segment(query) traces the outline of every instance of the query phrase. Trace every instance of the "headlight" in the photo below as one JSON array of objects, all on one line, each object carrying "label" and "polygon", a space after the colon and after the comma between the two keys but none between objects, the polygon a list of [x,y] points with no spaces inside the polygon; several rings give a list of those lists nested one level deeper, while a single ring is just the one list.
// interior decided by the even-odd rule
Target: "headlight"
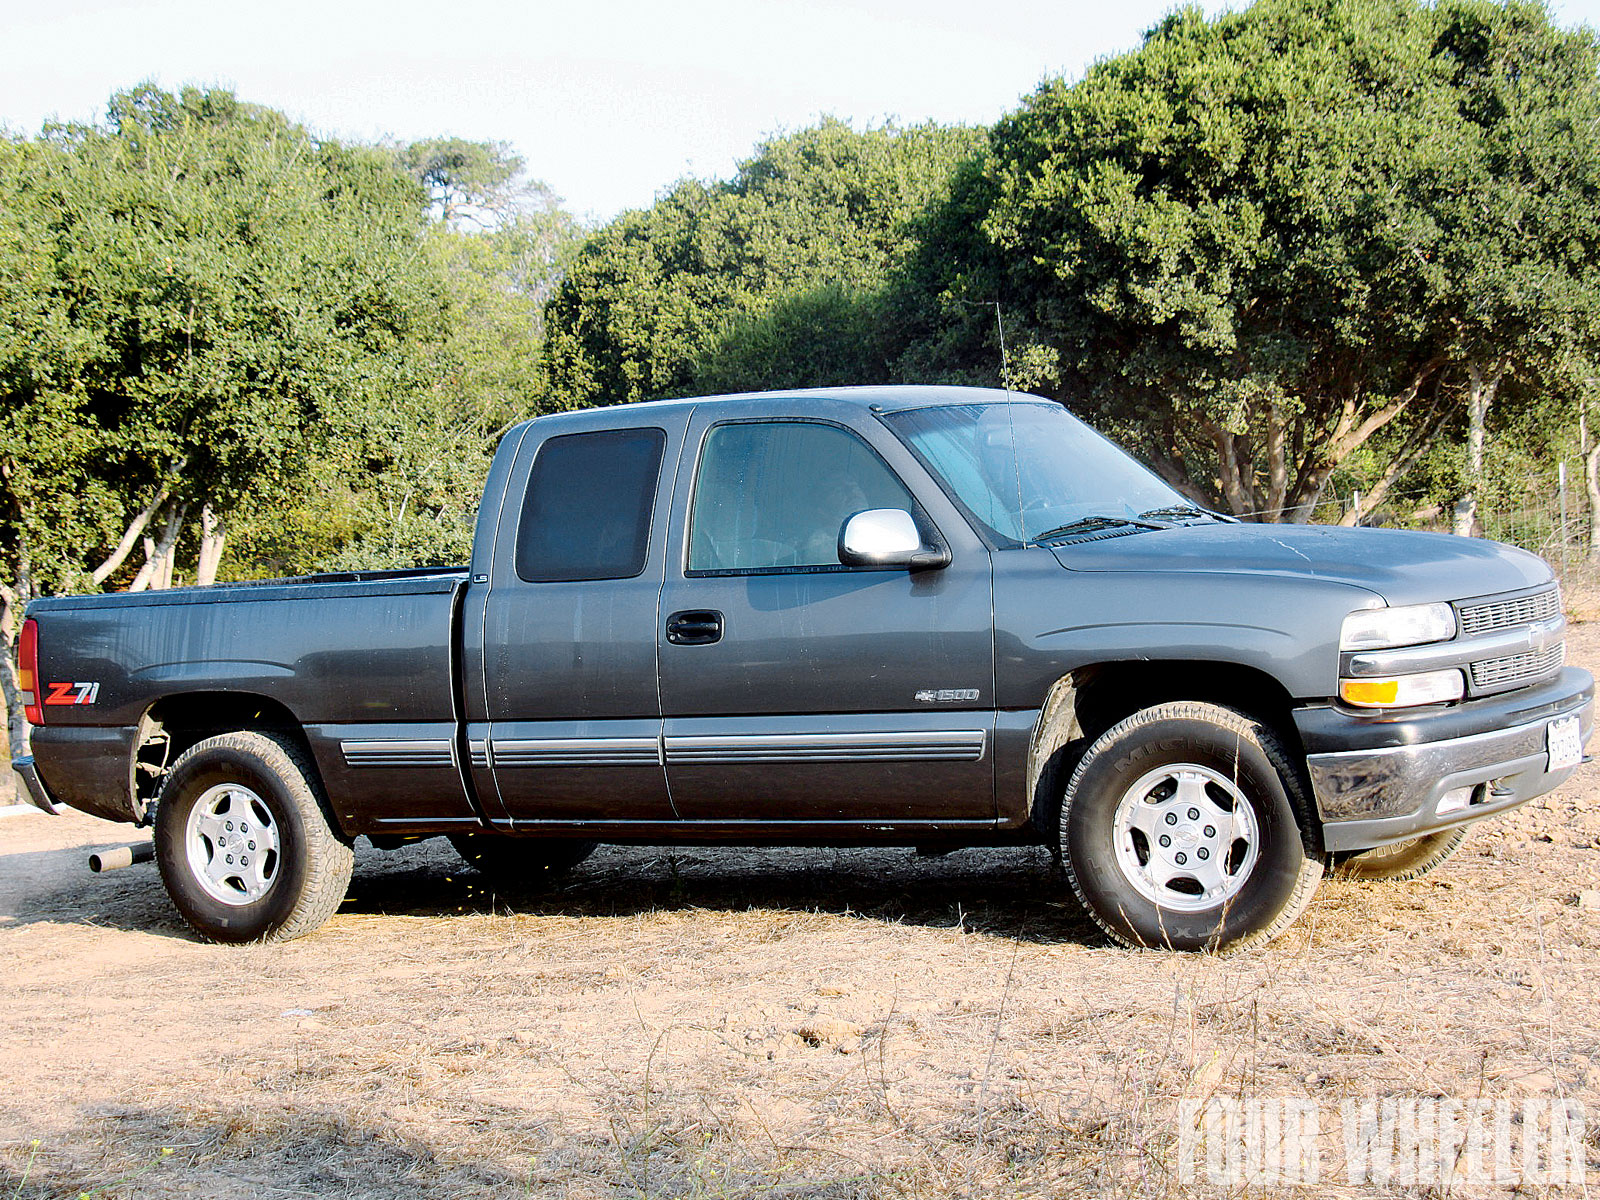
[{"label": "headlight", "polygon": [[1362,610],[1349,614],[1342,624],[1340,650],[1351,651],[1401,647],[1448,640],[1455,636],[1457,627],[1453,609],[1446,603],[1430,604]]},{"label": "headlight", "polygon": [[1345,702],[1358,707],[1377,708],[1405,707],[1448,702],[1461,699],[1464,694],[1464,678],[1460,670],[1450,669],[1385,678],[1345,678],[1340,680],[1340,695]]}]

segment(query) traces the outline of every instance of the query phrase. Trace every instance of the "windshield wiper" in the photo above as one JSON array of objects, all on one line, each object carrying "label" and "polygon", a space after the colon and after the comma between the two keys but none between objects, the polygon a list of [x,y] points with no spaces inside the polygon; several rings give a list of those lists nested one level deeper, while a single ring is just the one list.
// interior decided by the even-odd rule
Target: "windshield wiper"
[{"label": "windshield wiper", "polygon": [[1209,519],[1221,521],[1226,519],[1220,515],[1194,505],[1172,505],[1149,510],[1139,514],[1141,519],[1154,520],[1166,520],[1204,517]]},{"label": "windshield wiper", "polygon": [[1049,540],[1056,540],[1076,535],[1115,529],[1122,529],[1130,533],[1139,530],[1158,530],[1165,527],[1149,521],[1102,515],[1095,515],[1082,518],[1064,525],[1035,534],[1030,540],[1039,543]]}]

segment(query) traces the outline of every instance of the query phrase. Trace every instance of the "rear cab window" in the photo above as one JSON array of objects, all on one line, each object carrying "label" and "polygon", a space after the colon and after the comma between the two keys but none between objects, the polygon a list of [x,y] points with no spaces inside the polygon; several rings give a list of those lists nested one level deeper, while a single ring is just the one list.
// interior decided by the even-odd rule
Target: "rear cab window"
[{"label": "rear cab window", "polygon": [[518,578],[529,583],[633,578],[644,571],[666,437],[663,429],[648,427],[565,434],[544,441],[533,464],[517,525],[515,563]]}]

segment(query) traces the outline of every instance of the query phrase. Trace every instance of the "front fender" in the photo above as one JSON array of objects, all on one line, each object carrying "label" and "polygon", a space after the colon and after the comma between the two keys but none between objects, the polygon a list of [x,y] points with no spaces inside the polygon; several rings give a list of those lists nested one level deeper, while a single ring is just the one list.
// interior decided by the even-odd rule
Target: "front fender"
[{"label": "front fender", "polygon": [[1002,709],[1038,709],[1057,680],[1081,668],[1099,663],[1174,660],[1223,663],[1254,669],[1275,679],[1290,697],[1308,700],[1332,696],[1338,691],[1339,631],[1347,613],[1378,601],[1377,594],[1361,587],[1322,579],[1206,572],[1066,572],[1049,556],[1019,552],[995,558],[1022,560],[996,569],[996,694]]}]

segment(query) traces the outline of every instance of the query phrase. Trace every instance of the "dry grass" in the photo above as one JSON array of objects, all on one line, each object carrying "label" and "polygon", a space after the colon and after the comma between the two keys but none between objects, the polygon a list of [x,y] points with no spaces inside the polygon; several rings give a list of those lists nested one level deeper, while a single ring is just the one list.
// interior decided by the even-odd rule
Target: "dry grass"
[{"label": "dry grass", "polygon": [[[195,943],[168,908],[152,866],[91,877],[82,857],[120,831],[87,818],[10,817],[0,829],[0,983],[14,1019],[0,1036],[0,1200],[95,1193],[112,1196],[498,1196],[645,1197],[1176,1196],[1174,1113],[1183,1096],[1301,1096],[1329,1102],[1360,1096],[1571,1096],[1600,1124],[1600,926],[1578,895],[1600,887],[1600,782],[1592,769],[1566,788],[1476,833],[1456,862],[1416,885],[1326,884],[1306,917],[1270,948],[1224,959],[1140,953],[1109,947],[1080,914],[1042,851],[969,852],[927,861],[903,852],[604,849],[557,894],[529,904],[489,895],[439,842],[388,855],[364,849],[350,901],[325,931],[297,943],[229,949]],[[1600,631],[1578,626],[1573,658],[1600,663]],[[1320,1195],[1372,1195],[1335,1179]]]}]

